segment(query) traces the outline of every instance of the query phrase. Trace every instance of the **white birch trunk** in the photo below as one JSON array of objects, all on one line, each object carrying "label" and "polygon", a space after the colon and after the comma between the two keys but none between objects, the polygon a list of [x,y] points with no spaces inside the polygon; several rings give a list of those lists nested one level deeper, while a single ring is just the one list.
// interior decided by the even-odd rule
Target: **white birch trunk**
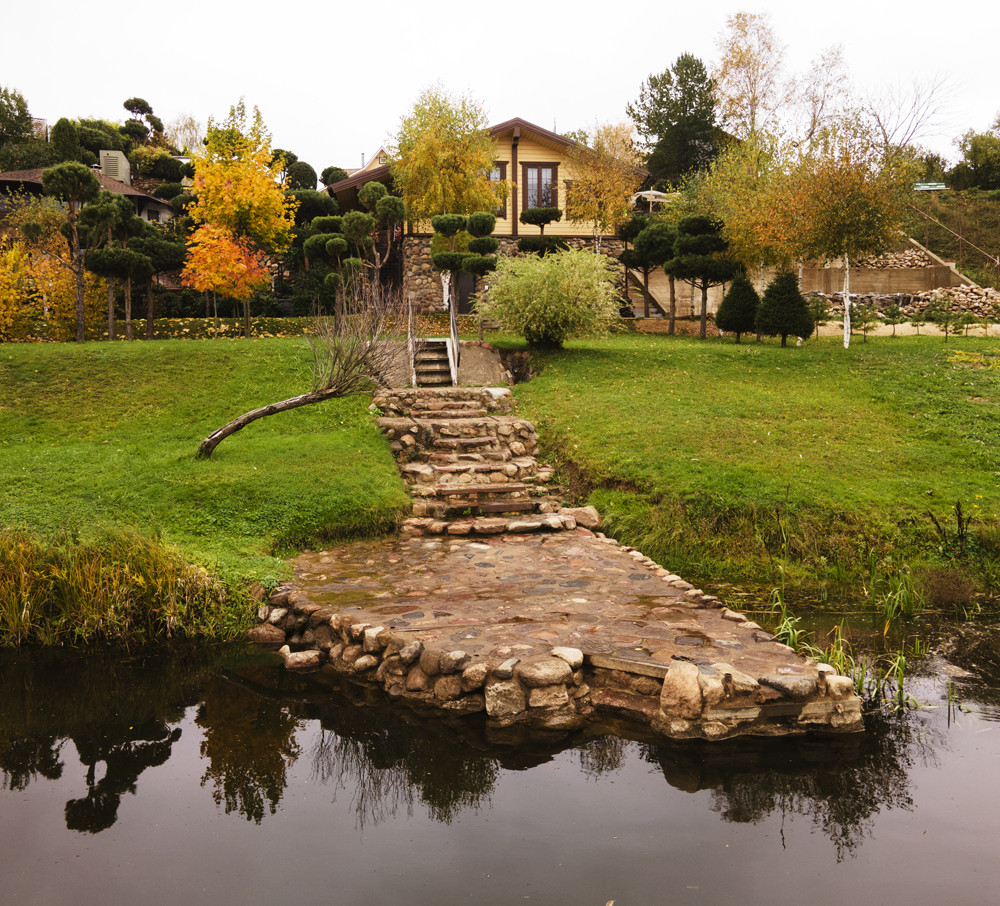
[{"label": "white birch trunk", "polygon": [[449,310],[450,289],[451,277],[451,271],[443,271],[441,276],[443,295],[443,308],[445,311]]},{"label": "white birch trunk", "polygon": [[844,256],[844,288],[843,292],[844,298],[844,348],[848,349],[850,344],[851,328],[850,308],[851,304],[849,286],[850,288],[850,264],[849,257],[846,253]]}]

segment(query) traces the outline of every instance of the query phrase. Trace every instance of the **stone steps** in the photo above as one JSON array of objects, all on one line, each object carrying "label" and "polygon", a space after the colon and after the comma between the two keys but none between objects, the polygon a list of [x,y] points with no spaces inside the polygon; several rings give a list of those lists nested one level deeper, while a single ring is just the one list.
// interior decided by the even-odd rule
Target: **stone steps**
[{"label": "stone steps", "polygon": [[558,515],[561,507],[558,490],[550,485],[554,470],[537,464],[537,435],[533,424],[511,414],[512,400],[508,390],[457,388],[440,389],[420,388],[413,390],[381,391],[372,402],[382,414],[376,424],[389,439],[413,502],[414,519],[407,521],[405,531],[429,534],[497,534],[503,532],[559,531],[576,527],[575,517]]}]

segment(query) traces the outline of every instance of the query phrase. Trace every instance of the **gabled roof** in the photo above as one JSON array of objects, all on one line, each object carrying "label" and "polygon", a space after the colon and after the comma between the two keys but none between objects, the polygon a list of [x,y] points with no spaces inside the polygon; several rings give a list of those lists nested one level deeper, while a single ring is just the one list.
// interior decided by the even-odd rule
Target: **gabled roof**
[{"label": "gabled roof", "polygon": [[[573,148],[577,143],[572,140],[516,116],[490,128],[490,135],[495,139],[510,133],[517,135],[529,133],[538,141],[563,149]],[[348,178],[324,187],[332,195],[351,189],[355,189],[370,181],[388,181],[390,174],[390,167],[385,165],[367,170],[359,170],[352,174]]]}]

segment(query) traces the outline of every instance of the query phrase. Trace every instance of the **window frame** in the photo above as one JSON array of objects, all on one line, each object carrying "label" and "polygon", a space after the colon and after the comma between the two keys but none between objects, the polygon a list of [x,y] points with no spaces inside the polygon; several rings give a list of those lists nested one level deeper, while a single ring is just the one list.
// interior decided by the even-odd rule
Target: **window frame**
[{"label": "window frame", "polygon": [[[521,163],[522,173],[522,211],[537,207],[559,207],[559,162],[549,161],[529,161]],[[550,202],[546,204],[541,204],[541,197],[538,204],[529,204],[528,194],[529,188],[529,172],[533,171],[537,172],[537,182],[540,197],[542,185],[542,171],[547,168],[553,170],[550,185]]]}]

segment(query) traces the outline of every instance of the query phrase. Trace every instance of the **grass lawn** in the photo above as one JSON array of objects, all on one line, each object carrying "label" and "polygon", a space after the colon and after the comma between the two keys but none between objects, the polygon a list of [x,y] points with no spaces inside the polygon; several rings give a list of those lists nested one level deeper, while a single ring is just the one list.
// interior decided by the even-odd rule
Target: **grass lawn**
[{"label": "grass lawn", "polygon": [[[577,341],[562,350],[532,355],[538,378],[515,389],[523,414],[535,421],[545,446],[611,521],[615,534],[676,570],[705,579],[777,582],[779,563],[800,580],[859,581],[880,563],[883,570],[910,564],[975,573],[977,588],[997,593],[1000,510],[1000,351],[994,341],[972,338],[856,338],[848,351],[833,337],[783,349],[776,340],[760,344],[627,333],[603,340]],[[963,539],[959,530],[956,502],[971,523]]]},{"label": "grass lawn", "polygon": [[309,347],[302,338],[245,340],[0,345],[0,525],[23,526],[44,537],[66,529],[88,538],[107,526],[135,527],[145,534],[159,533],[191,559],[230,582],[276,579],[285,569],[281,553],[340,537],[377,535],[389,531],[409,505],[395,463],[367,411],[368,397],[333,400],[261,420],[223,442],[210,460],[195,460],[196,446],[208,433],[248,409],[304,392],[311,387]]}]

